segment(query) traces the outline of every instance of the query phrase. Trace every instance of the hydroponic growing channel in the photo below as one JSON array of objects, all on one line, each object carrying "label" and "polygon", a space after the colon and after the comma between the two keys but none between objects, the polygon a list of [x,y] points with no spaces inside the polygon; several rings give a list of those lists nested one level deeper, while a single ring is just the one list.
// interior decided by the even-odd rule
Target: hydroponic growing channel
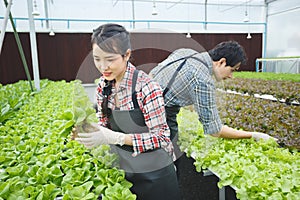
[{"label": "hydroponic growing channel", "polygon": [[[27,81],[22,81],[6,85],[0,85],[0,101],[1,105],[0,128],[0,144],[2,148],[0,155],[0,199],[96,199],[101,195],[103,199],[137,199],[129,190],[132,184],[126,180],[124,172],[117,167],[116,156],[109,151],[109,146],[102,146],[92,150],[88,150],[70,138],[70,131],[75,124],[79,126],[95,120],[95,114],[89,99],[80,83],[76,81],[72,82],[41,80],[41,92],[31,92]],[[224,123],[238,128],[249,129],[265,132],[279,139],[279,144],[273,141],[236,140],[220,139],[204,135],[196,113],[187,109],[182,109],[178,116],[180,132],[179,139],[180,148],[195,160],[195,170],[200,171],[208,169],[219,177],[218,187],[230,186],[234,188],[238,199],[284,199],[288,200],[299,199],[300,193],[299,114],[299,106],[286,103],[255,98],[249,91],[261,93],[249,84],[247,90],[248,96],[231,94],[222,92],[219,94],[226,103],[225,110],[220,109],[220,113]],[[281,84],[292,88],[289,93],[297,97],[299,88],[290,86],[295,83],[289,82],[289,84]],[[235,90],[239,90],[239,85],[235,83]],[[259,87],[261,92],[265,88]],[[247,80],[243,80],[243,86]]]}]

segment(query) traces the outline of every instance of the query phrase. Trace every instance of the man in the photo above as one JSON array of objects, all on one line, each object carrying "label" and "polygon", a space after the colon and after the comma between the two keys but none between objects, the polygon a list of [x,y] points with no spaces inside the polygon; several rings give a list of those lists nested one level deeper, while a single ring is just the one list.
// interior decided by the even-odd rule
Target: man
[{"label": "man", "polygon": [[[232,78],[232,73],[237,70],[241,65],[246,63],[247,59],[243,47],[234,41],[227,41],[219,44],[207,52],[200,53],[190,49],[179,49],[173,52],[168,58],[157,65],[149,74],[161,85],[164,90],[164,99],[166,107],[167,117],[167,122],[171,131],[171,137],[176,148],[176,139],[178,131],[176,116],[182,106],[193,105],[196,112],[198,113],[199,119],[203,125],[205,135],[209,134],[215,137],[228,138],[253,138],[257,140],[262,139],[268,139],[272,137],[263,133],[246,131],[242,130],[237,130],[222,124],[220,117],[217,110],[215,90],[214,78],[218,81],[224,80],[228,78]],[[178,160],[180,153],[177,146],[175,151]]]},{"label": "man", "polygon": [[232,73],[237,70],[238,70],[241,64],[245,64],[247,60],[243,47],[234,41],[227,41],[219,44],[207,52],[199,53],[191,49],[179,49],[175,51],[165,60],[156,66],[150,73],[150,74],[161,86],[164,90],[164,98],[167,109],[169,125],[172,131],[172,138],[176,135],[178,130],[176,120],[176,115],[181,107],[189,105],[194,105],[194,108],[198,114],[200,120],[203,125],[205,134],[209,134],[216,137],[229,138],[243,138],[270,139],[269,135],[262,133],[237,130],[222,124],[217,110],[216,101],[214,80],[213,77],[218,81],[224,80],[228,78],[232,78]]}]

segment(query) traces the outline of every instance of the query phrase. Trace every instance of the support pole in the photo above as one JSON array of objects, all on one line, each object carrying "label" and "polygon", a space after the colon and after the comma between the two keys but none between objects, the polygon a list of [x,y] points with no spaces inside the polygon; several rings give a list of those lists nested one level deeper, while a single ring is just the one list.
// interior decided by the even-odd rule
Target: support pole
[{"label": "support pole", "polygon": [[[31,81],[31,77],[29,72],[28,67],[24,53],[19,36],[16,30],[16,29],[13,19],[12,15],[9,11],[9,16],[10,20],[14,33],[14,34],[18,48],[22,61],[27,78],[32,92],[33,92],[33,87]],[[8,4],[7,0],[4,0],[5,5],[7,8]]]},{"label": "support pole", "polygon": [[48,3],[49,1],[48,0],[44,0],[44,8],[45,12],[46,24],[46,29],[49,29],[49,12]]},{"label": "support pole", "polygon": [[33,5],[32,0],[27,0],[28,10],[29,23],[30,31],[30,40],[31,48],[32,62],[34,79],[35,87],[37,90],[38,92],[40,89],[40,83],[39,70],[38,59],[37,48],[36,37],[34,21],[32,13],[33,11]]},{"label": "support pole", "polygon": [[204,29],[207,30],[207,0],[205,0],[205,14],[204,18],[205,16]]},{"label": "support pole", "polygon": [[133,29],[135,29],[135,9],[134,0],[132,0],[132,17],[133,25]]},{"label": "support pole", "polygon": [[6,29],[9,16],[10,10],[11,10],[12,0],[9,0],[6,10],[6,12],[4,20],[3,25],[0,36],[0,55],[1,53],[2,47],[4,40]]},{"label": "support pole", "polygon": [[225,200],[226,198],[225,194],[226,196],[225,186],[221,187],[223,188],[219,188],[219,200]]}]

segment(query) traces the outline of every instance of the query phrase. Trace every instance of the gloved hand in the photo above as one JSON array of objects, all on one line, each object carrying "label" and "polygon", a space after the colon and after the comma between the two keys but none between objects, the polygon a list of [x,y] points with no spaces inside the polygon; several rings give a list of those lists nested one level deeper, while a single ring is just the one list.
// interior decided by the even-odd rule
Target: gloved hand
[{"label": "gloved hand", "polygon": [[104,144],[118,144],[122,146],[124,144],[125,140],[125,135],[124,133],[116,132],[104,127],[100,126],[99,126],[96,124],[91,125],[98,129],[99,130],[94,132],[88,133],[78,133],[78,137],[77,137],[74,139],[85,146],[85,147],[90,148],[96,147],[96,146]]},{"label": "gloved hand", "polygon": [[267,134],[259,132],[252,132],[252,139],[253,138],[256,140],[264,139],[262,140],[274,139],[275,141],[279,140]]}]

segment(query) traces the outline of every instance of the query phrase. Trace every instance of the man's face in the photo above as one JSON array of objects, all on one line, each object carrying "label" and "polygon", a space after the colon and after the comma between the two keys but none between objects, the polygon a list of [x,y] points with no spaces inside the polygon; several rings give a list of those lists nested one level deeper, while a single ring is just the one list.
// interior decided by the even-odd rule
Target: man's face
[{"label": "man's face", "polygon": [[226,60],[227,59],[223,58],[218,61],[214,63],[214,75],[217,81],[226,80],[224,79],[232,78],[233,72],[238,70],[241,64],[240,62],[233,66],[226,65]]}]

